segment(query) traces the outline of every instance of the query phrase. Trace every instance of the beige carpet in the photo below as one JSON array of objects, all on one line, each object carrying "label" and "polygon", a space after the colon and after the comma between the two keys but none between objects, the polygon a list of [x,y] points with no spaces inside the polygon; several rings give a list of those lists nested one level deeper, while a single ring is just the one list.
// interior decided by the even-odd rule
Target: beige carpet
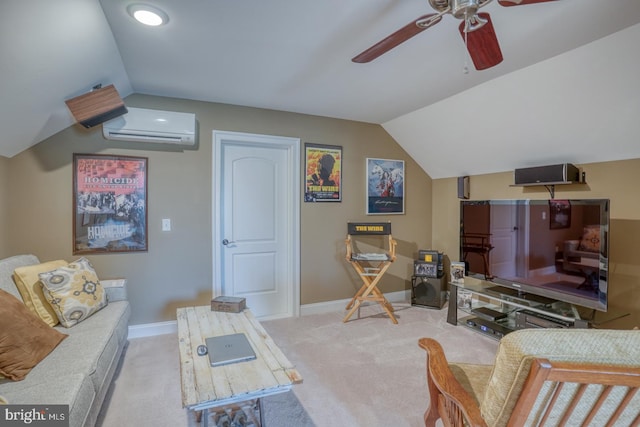
[{"label": "beige carpet", "polygon": [[[416,344],[420,337],[433,337],[442,343],[448,359],[459,362],[492,363],[498,342],[466,329],[446,324],[446,309],[435,310],[394,303],[399,325],[392,324],[377,305],[362,308],[359,319],[355,316],[347,323],[342,323],[344,311],[262,322],[265,328],[302,375],[304,381],[292,389],[307,413],[291,415],[286,404],[275,402],[269,408],[283,408],[279,414],[270,413],[265,427],[286,427],[303,424],[290,418],[308,415],[317,427],[356,426],[422,426],[422,416],[428,401],[425,380],[425,353]],[[147,426],[161,427],[196,426],[193,415],[181,408],[177,337],[172,334],[131,340],[118,375],[112,386],[98,423],[98,427]]]}]

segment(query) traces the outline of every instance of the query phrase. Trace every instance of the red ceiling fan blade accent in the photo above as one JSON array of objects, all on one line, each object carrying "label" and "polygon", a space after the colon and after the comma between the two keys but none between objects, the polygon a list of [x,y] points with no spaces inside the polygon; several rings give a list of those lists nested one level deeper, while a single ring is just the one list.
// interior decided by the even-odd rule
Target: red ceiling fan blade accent
[{"label": "red ceiling fan blade accent", "polygon": [[498,0],[498,3],[502,6],[508,7],[511,6],[515,6],[531,4],[547,2],[552,1],[557,1],[555,0]]},{"label": "red ceiling fan blade accent", "polygon": [[[483,26],[467,34],[467,48],[474,64],[476,70],[483,70],[494,66],[502,62],[503,58],[499,43],[490,18],[489,13],[478,13],[480,18],[487,21]],[[465,23],[464,21],[459,25],[459,31],[465,41]]]},{"label": "red ceiling fan blade accent", "polygon": [[359,54],[352,59],[353,62],[360,63],[366,63],[375,59],[404,42],[428,28],[441,20],[441,16],[434,20],[432,24],[427,26],[418,26],[416,22],[437,16],[439,14],[427,14],[410,23]]}]

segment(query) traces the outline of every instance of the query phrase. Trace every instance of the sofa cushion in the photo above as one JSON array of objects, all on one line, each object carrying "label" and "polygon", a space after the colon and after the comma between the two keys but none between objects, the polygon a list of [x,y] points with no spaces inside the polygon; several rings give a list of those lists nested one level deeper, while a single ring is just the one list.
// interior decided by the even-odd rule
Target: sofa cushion
[{"label": "sofa cushion", "polygon": [[13,275],[14,280],[17,287],[27,308],[39,317],[50,326],[54,326],[59,323],[58,317],[53,309],[44,296],[40,279],[39,274],[50,271],[62,266],[69,264],[63,260],[56,260],[38,264],[20,267],[16,268]]},{"label": "sofa cushion", "polygon": [[68,265],[39,275],[43,285],[43,291],[54,310],[62,325],[69,328],[84,320],[107,305],[106,294],[98,279],[95,271],[87,258],[83,257]]},{"label": "sofa cushion", "polygon": [[[62,375],[55,375],[55,371],[46,377],[40,377],[39,381],[29,381],[29,377],[24,381],[11,384],[11,393],[8,399],[11,403],[21,404],[58,405],[69,405],[69,426],[88,427],[94,424],[87,422],[90,411],[96,399],[96,393],[89,377],[80,373],[73,373]],[[36,422],[30,425],[37,425]]]},{"label": "sofa cushion", "polygon": [[89,321],[81,322],[72,328],[66,329],[61,325],[55,327],[71,336],[60,348],[60,352],[56,351],[51,356],[51,360],[47,360],[47,366],[50,362],[53,369],[62,374],[73,372],[81,372],[92,377],[95,382],[95,389],[99,388],[102,384],[104,372],[108,370],[117,348],[125,343],[130,309],[129,304],[125,302],[110,303],[107,309],[101,310],[93,315]]},{"label": "sofa cushion", "polygon": [[0,375],[15,381],[20,381],[68,335],[66,335],[52,328],[27,309],[24,304],[12,295],[0,289]]}]

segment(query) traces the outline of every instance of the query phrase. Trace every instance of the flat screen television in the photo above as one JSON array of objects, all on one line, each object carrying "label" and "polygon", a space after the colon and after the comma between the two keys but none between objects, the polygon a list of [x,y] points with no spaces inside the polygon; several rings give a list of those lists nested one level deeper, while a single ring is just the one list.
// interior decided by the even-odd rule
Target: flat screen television
[{"label": "flat screen television", "polygon": [[520,293],[531,294],[601,311],[607,311],[608,281],[609,221],[610,203],[608,199],[582,199],[578,200],[503,200],[461,201],[460,244],[460,260],[464,261],[468,275],[492,281],[498,286]]}]

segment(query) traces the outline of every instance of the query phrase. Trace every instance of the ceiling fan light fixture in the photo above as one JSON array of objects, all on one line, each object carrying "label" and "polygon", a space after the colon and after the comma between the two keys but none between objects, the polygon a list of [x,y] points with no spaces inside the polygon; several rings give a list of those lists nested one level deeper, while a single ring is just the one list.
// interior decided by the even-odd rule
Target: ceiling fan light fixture
[{"label": "ceiling fan light fixture", "polygon": [[168,14],[156,7],[145,4],[136,3],[128,6],[127,9],[128,13],[137,21],[145,25],[152,26],[160,26],[166,24],[169,20]]},{"label": "ceiling fan light fixture", "polygon": [[488,19],[485,19],[480,16],[476,14],[470,17],[465,17],[464,22],[465,22],[464,31],[466,33],[472,32],[477,30],[481,28],[488,23]]},{"label": "ceiling fan light fixture", "polygon": [[479,5],[479,0],[451,0],[451,13],[455,18],[462,19],[467,16],[471,16],[475,14],[480,6]]}]

